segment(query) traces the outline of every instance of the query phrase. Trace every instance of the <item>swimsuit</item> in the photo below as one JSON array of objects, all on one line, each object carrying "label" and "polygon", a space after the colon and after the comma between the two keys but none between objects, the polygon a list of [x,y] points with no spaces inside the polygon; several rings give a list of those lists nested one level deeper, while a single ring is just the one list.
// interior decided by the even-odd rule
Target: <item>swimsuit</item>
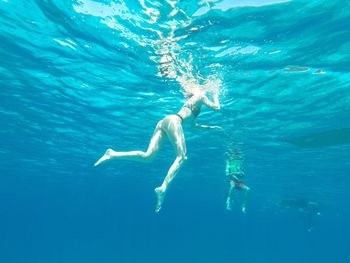
[{"label": "swimsuit", "polygon": [[[194,117],[197,117],[199,115],[201,108],[199,107],[193,107],[192,105],[192,107],[188,105],[185,105],[183,106],[191,110],[192,113]],[[185,121],[184,120],[182,116],[177,113],[173,114],[177,116],[181,119],[181,122]]]},{"label": "swimsuit", "polygon": [[236,189],[241,190],[245,188],[246,187],[245,183],[240,180],[240,179],[236,178],[236,177],[241,175],[237,175],[231,174],[233,175],[232,177],[229,175],[230,176],[229,181],[229,182],[233,182],[235,186]]},{"label": "swimsuit", "polygon": [[181,119],[181,122],[183,122],[183,117],[177,113],[173,114],[177,116]]},{"label": "swimsuit", "polygon": [[192,105],[193,106],[188,105],[184,105],[184,107],[186,107],[191,110],[192,113],[194,117],[197,117],[199,114],[201,110],[201,108],[199,107],[195,107]]},{"label": "swimsuit", "polygon": [[235,186],[236,189],[241,190],[246,186],[242,181],[238,181],[230,180],[234,182]]}]

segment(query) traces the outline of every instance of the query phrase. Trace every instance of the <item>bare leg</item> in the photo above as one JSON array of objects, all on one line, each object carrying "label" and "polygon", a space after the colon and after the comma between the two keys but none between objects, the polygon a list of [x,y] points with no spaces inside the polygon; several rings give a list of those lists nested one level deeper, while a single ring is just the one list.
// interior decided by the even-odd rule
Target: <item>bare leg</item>
[{"label": "bare leg", "polygon": [[226,208],[227,210],[231,210],[232,208],[232,197],[234,190],[235,186],[234,182],[230,181],[230,184],[227,196],[226,203]]},{"label": "bare leg", "polygon": [[242,206],[242,209],[241,209],[243,213],[246,213],[246,207],[249,195],[250,189],[248,186],[245,186],[243,189],[245,193],[244,194],[244,198]]},{"label": "bare leg", "polygon": [[186,148],[184,136],[181,124],[177,122],[169,122],[166,127],[167,135],[170,141],[171,141],[175,148],[177,155],[175,160],[169,169],[167,175],[164,180],[160,187],[155,188],[155,192],[157,197],[157,203],[155,211],[157,213],[160,211],[164,200],[165,194],[169,184],[175,177],[179,170],[182,166],[184,162],[187,158],[186,153]]},{"label": "bare leg", "polygon": [[150,141],[150,143],[146,152],[140,151],[117,152],[111,149],[107,149],[107,150],[103,156],[94,164],[96,166],[108,160],[116,159],[127,160],[139,161],[143,161],[147,162],[152,160],[158,151],[161,145],[161,143],[165,137],[165,133],[160,129],[160,124],[159,122]]},{"label": "bare leg", "polygon": [[155,211],[157,213],[159,212],[163,203],[165,195],[168,185],[174,178],[181,167],[185,159],[184,157],[178,156],[175,160],[173,164],[171,166],[166,177],[165,178],[161,186],[154,189],[157,196],[157,203]]}]

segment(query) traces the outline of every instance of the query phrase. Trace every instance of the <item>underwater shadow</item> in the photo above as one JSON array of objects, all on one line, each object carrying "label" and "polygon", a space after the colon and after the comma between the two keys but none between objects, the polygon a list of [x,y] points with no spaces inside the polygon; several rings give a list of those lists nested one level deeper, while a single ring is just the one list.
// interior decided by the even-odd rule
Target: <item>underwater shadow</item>
[{"label": "underwater shadow", "polygon": [[331,130],[323,132],[306,135],[298,137],[285,138],[283,141],[294,145],[303,148],[316,148],[334,146],[345,145],[350,144],[350,128],[343,128],[341,129]]}]

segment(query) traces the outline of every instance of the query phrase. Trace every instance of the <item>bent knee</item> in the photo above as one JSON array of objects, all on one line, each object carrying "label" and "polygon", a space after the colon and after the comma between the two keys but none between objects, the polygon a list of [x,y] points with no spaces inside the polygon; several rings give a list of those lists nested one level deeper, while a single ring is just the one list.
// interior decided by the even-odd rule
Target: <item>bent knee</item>
[{"label": "bent knee", "polygon": [[177,156],[177,160],[182,163],[183,162],[187,160],[188,159],[186,154],[182,154],[182,155]]},{"label": "bent knee", "polygon": [[141,155],[141,156],[143,160],[143,161],[148,163],[153,161],[155,158],[155,154],[154,154],[145,153]]}]

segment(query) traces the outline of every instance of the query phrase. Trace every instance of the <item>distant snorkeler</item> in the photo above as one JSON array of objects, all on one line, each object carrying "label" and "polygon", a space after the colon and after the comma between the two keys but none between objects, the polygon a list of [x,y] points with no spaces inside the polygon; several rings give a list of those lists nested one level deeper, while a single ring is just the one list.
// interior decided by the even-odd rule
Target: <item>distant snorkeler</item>
[{"label": "distant snorkeler", "polygon": [[283,199],[279,201],[277,205],[281,207],[288,208],[294,208],[298,209],[299,212],[309,214],[321,215],[320,209],[321,207],[320,203],[316,202],[317,201],[308,200],[304,198],[291,198],[287,199]]},{"label": "distant snorkeler", "polygon": [[[165,138],[168,138],[174,147],[176,154],[176,159],[170,167],[166,176],[161,186],[155,188],[155,190],[157,201],[155,212],[158,213],[161,209],[168,186],[172,180],[173,180],[187,158],[186,146],[183,128],[183,123],[187,122],[192,123],[195,127],[210,128],[221,128],[217,126],[202,125],[197,123],[196,119],[200,113],[202,104],[214,110],[220,110],[221,106],[218,97],[218,90],[216,89],[206,88],[202,89],[198,87],[194,89],[185,91],[185,96],[187,100],[180,110],[176,113],[167,116],[158,122],[155,129],[146,152],[137,150],[137,151],[118,152],[108,148],[105,153],[94,165],[96,166],[108,160],[116,159],[123,160],[128,160],[149,162],[153,160]],[[207,93],[211,93],[212,101],[207,98]]]},{"label": "distant snorkeler", "polygon": [[280,207],[290,209],[288,208],[295,209],[303,216],[305,225],[307,231],[310,232],[314,229],[315,226],[317,221],[316,222],[317,217],[321,216],[321,205],[319,202],[315,201],[309,200],[303,197],[298,197],[300,198],[293,198],[283,199],[281,200],[276,204]]},{"label": "distant snorkeler", "polygon": [[235,188],[237,190],[244,191],[244,197],[243,202],[241,207],[241,211],[246,214],[246,207],[250,189],[242,180],[244,176],[243,165],[243,161],[242,157],[238,156],[230,156],[228,160],[226,162],[226,175],[228,178],[229,184],[229,188],[226,201],[226,209],[231,211],[232,207],[232,199]]}]

